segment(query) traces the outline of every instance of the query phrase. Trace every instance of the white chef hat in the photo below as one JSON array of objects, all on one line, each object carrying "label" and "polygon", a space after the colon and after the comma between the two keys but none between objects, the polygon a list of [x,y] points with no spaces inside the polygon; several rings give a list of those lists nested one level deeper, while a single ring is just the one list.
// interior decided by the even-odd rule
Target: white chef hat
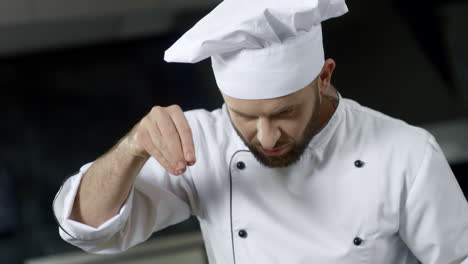
[{"label": "white chef hat", "polygon": [[318,76],[324,64],[324,57],[321,26],[321,22],[330,18],[340,16],[348,11],[344,0],[224,0],[210,13],[201,20],[166,51],[164,59],[168,62],[196,63],[210,57],[217,84],[222,92],[232,97],[240,99],[264,99],[280,97],[297,91],[307,86]]}]

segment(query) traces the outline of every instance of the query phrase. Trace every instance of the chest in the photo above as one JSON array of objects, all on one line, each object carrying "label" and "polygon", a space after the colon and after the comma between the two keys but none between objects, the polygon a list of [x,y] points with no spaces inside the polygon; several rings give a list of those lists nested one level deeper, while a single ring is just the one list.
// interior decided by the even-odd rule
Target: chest
[{"label": "chest", "polygon": [[[392,183],[387,169],[378,162],[378,157],[369,155],[340,155],[333,158],[317,155],[312,152],[305,153],[300,162],[291,168],[283,169],[271,169],[264,167],[257,162],[250,152],[240,151],[231,156],[228,172],[210,183],[219,184],[218,188],[214,187],[205,190],[201,196],[205,214],[201,221],[205,237],[220,250],[213,250],[213,256],[224,250],[224,258],[233,258],[238,263],[248,263],[250,258],[255,258],[258,263],[311,263],[368,263],[396,263],[388,254],[385,261],[379,258],[379,252],[400,252],[404,247],[398,236],[398,211],[399,195],[395,188],[398,183]],[[218,190],[208,195],[210,190]]]}]

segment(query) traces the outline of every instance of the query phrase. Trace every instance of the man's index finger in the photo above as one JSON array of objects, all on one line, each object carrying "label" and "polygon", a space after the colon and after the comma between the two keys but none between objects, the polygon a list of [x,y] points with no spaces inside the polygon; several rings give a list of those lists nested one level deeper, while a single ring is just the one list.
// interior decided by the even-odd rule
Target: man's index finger
[{"label": "man's index finger", "polygon": [[186,161],[191,165],[196,161],[192,130],[191,129],[187,119],[182,111],[173,111],[172,117],[174,124],[178,130],[180,139],[182,144],[182,147]]}]

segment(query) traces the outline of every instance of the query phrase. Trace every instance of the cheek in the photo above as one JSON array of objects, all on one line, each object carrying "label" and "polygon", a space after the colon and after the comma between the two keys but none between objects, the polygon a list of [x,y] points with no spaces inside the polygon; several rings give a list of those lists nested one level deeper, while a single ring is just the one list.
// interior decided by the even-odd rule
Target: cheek
[{"label": "cheek", "polygon": [[284,120],[282,121],[280,126],[282,131],[286,134],[285,136],[293,138],[295,141],[299,141],[303,136],[310,119],[309,117],[305,115],[301,115],[301,116],[296,117],[289,120]]},{"label": "cheek", "polygon": [[303,132],[302,125],[303,127],[302,122],[300,122],[296,120],[297,121],[291,122],[283,122],[283,124],[279,127],[281,127],[281,131],[287,135],[283,135],[283,137],[285,136],[294,138],[296,140],[300,138]]},{"label": "cheek", "polygon": [[247,121],[234,118],[233,121],[238,131],[246,140],[250,142],[255,138],[256,134],[256,122],[254,121]]}]

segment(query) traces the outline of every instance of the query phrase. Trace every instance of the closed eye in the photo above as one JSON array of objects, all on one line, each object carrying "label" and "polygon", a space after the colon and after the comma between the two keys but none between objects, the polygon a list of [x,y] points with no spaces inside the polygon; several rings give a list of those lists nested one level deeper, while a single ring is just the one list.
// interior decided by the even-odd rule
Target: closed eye
[{"label": "closed eye", "polygon": [[272,116],[275,118],[282,118],[291,116],[295,111],[295,109],[291,108],[281,112],[274,115]]},{"label": "closed eye", "polygon": [[[269,115],[269,118],[286,118],[291,116],[297,112],[296,110],[298,109],[299,105],[294,105],[285,108]],[[241,112],[237,110],[230,108],[232,112],[233,112],[238,116],[244,119],[249,120],[257,119],[259,117],[257,116],[251,115],[244,113]]]},{"label": "closed eye", "polygon": [[244,119],[254,119],[258,117],[247,115],[242,113],[236,112],[234,112],[236,115]]}]

